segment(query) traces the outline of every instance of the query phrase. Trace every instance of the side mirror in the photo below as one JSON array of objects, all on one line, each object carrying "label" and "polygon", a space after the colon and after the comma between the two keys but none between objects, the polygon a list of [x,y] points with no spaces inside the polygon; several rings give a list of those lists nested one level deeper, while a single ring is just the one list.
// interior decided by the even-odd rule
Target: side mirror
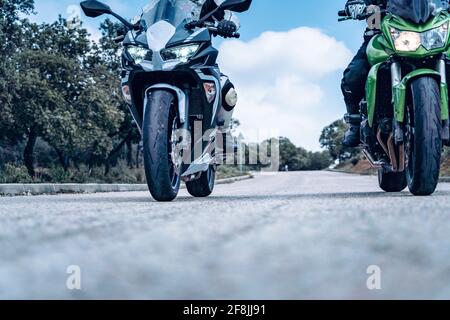
[{"label": "side mirror", "polygon": [[248,10],[249,10],[252,0],[226,0],[219,6],[221,10],[228,10],[236,12],[244,12]]},{"label": "side mirror", "polygon": [[86,16],[94,18],[100,16],[104,14],[109,14],[113,16],[123,23],[127,29],[131,30],[135,28],[136,27],[125,19],[114,12],[112,10],[109,6],[99,1],[95,0],[88,0],[86,1],[82,1],[80,4],[81,7]]},{"label": "side mirror", "polygon": [[111,8],[107,5],[99,1],[95,0],[90,0],[86,1],[82,1],[80,5],[83,11],[86,15],[86,16],[94,18],[104,14],[112,14],[112,12]]}]

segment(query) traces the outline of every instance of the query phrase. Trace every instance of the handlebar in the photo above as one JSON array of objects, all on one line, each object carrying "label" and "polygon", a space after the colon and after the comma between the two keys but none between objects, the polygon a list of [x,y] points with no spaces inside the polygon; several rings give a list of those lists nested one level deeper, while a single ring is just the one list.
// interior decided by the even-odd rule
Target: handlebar
[{"label": "handlebar", "polygon": [[[208,30],[214,35],[218,35],[218,28],[216,27],[207,27]],[[231,38],[235,38],[239,39],[241,37],[240,33],[236,33],[238,32],[234,33],[231,37]]]},{"label": "handlebar", "polygon": [[[337,20],[340,22],[355,19],[351,16],[349,15],[348,14],[346,10],[341,10],[338,12],[338,16],[340,17],[342,17]],[[358,16],[355,20],[366,20],[371,17],[374,13],[375,12],[366,12]],[[387,12],[386,11],[385,9],[380,9],[380,13],[382,14]]]},{"label": "handlebar", "polygon": [[[214,36],[217,36],[218,34],[218,29],[214,24],[210,23],[206,23],[206,22],[199,24],[198,21],[194,21],[187,24],[186,24],[185,28],[191,30],[197,27],[204,27],[208,29]],[[230,37],[233,38],[240,38],[241,36],[240,34],[236,32]]]}]

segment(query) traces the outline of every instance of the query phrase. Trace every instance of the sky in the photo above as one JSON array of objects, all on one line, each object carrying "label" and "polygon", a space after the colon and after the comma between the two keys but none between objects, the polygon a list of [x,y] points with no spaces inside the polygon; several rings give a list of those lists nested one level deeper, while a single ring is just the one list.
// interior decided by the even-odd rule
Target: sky
[{"label": "sky", "polygon": [[[326,125],[343,116],[345,109],[340,88],[342,73],[361,44],[363,31],[365,26],[363,22],[337,22],[337,12],[344,7],[346,0],[277,0],[254,0],[250,11],[238,15],[241,21],[241,38],[237,40],[216,40],[215,45],[220,50],[219,61],[222,72],[228,75],[237,88],[239,100],[234,116],[241,121],[241,129],[249,140],[261,140],[273,135],[289,137],[296,145],[312,150],[320,150],[319,138],[321,131]],[[37,15],[30,18],[37,22],[51,22],[57,19],[59,14],[66,17],[78,8],[78,1],[68,0],[35,0]],[[104,0],[114,11],[127,18],[138,16],[148,0]],[[83,24],[91,33],[94,39],[99,37],[98,27],[103,18],[90,19],[82,15]]]}]

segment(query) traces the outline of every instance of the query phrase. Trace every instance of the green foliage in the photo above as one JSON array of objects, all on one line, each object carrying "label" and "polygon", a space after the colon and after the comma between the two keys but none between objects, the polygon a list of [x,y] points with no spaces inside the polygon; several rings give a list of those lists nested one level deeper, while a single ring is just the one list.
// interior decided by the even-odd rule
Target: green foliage
[{"label": "green foliage", "polygon": [[3,169],[0,169],[0,183],[29,183],[33,181],[31,177],[29,175],[26,167],[20,165],[6,164]]},{"label": "green foliage", "polygon": [[71,182],[72,174],[69,170],[63,170],[65,169],[59,166],[54,166],[48,170],[48,174],[50,182],[64,183],[68,183]]},{"label": "green foliage", "polygon": [[286,168],[290,171],[320,170],[325,169],[331,165],[332,161],[329,152],[314,152],[308,151],[303,148],[295,146],[288,138],[283,137],[279,139],[280,149],[280,170],[282,171],[286,170]]},{"label": "green foliage", "polygon": [[248,174],[248,170],[245,167],[242,171],[237,167],[235,166],[231,166],[226,165],[218,167],[217,172],[216,178],[219,179],[223,179],[241,176],[247,174]]},{"label": "green foliage", "polygon": [[76,168],[70,168],[66,170],[58,166],[52,168],[48,170],[47,174],[50,178],[50,182],[55,183],[114,183],[137,184],[145,183],[145,173],[143,168],[130,168],[126,162],[126,161],[121,160],[111,170],[109,174],[105,176],[104,173],[105,168],[102,166],[89,168],[89,167],[83,164]]},{"label": "green foliage", "polygon": [[21,30],[19,16],[23,14],[28,14],[32,13],[34,7],[33,0],[0,0],[0,90],[0,141],[6,138],[15,138],[14,130],[15,124],[11,114],[12,107],[11,102],[13,96],[14,90],[19,83],[15,76],[14,67],[15,63],[14,59],[14,55],[22,44]]},{"label": "green foliage", "polygon": [[110,136],[118,131],[124,117],[123,112],[117,108],[117,95],[111,94],[111,84],[109,71],[104,64],[92,62],[91,52],[86,30],[70,30],[65,27],[65,21],[61,19],[50,25],[45,24],[41,25],[29,24],[24,35],[28,43],[33,43],[32,47],[24,49],[18,57],[19,65],[19,77],[21,85],[18,90],[13,116],[21,126],[24,134],[32,128],[36,128],[38,135],[48,142],[60,152],[70,157],[76,156],[80,152],[90,152],[94,155],[106,157],[113,147],[112,140]]},{"label": "green foliage", "polygon": [[66,27],[66,22],[63,18],[51,24],[41,24],[31,23],[26,19],[18,20],[19,15],[32,13],[33,1],[21,0],[0,0],[0,37],[1,55],[7,59],[0,59],[0,141],[6,141],[11,145],[25,144],[23,159],[30,174],[35,175],[35,143],[39,138],[47,142],[55,151],[62,167],[67,169],[71,162],[88,161],[98,163],[111,161],[111,151],[117,153],[116,146],[126,137],[136,143],[139,139],[129,134],[132,129],[130,116],[123,102],[120,91],[119,72],[120,61],[119,48],[112,40],[119,27],[108,21],[102,26],[104,37],[100,41],[100,45],[90,42],[86,29],[70,29]]}]

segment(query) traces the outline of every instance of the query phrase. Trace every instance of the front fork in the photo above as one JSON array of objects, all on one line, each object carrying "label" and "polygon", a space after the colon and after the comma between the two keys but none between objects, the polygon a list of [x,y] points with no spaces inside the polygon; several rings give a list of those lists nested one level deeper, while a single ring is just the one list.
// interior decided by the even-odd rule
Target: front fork
[{"label": "front fork", "polygon": [[[394,61],[391,65],[391,70],[392,88],[393,88],[401,84],[402,80],[402,76],[400,63]],[[394,139],[396,144],[399,145],[404,143],[404,132],[401,125],[395,117],[394,118],[393,123]]]},{"label": "front fork", "polygon": [[[440,74],[441,82],[441,87],[445,86],[446,87],[447,86],[446,67],[445,57],[443,56],[438,60],[437,65],[437,70]],[[448,146],[450,143],[450,121],[448,118],[447,120],[443,120],[442,133],[442,140],[444,144]]]},{"label": "front fork", "polygon": [[[446,66],[445,58],[443,55],[437,62],[436,66],[436,70],[440,76],[440,80],[441,96],[443,95],[442,91],[442,88],[447,87]],[[391,64],[391,70],[392,88],[400,85],[402,81],[402,75],[400,63],[394,61]],[[393,123],[394,133],[395,140],[396,144],[400,144],[404,142],[404,134],[401,125],[398,120],[394,119]],[[442,139],[447,146],[450,142],[450,123],[449,119],[445,119],[447,120],[443,120],[442,133]],[[445,91],[444,95],[448,95]],[[444,98],[447,99],[447,97]]]},{"label": "front fork", "polygon": [[[387,145],[384,143],[384,149],[389,156],[393,165],[393,169],[400,172],[404,170],[405,162],[404,164],[405,150],[404,146],[405,142],[405,133],[402,124],[394,116],[393,123],[393,135],[388,140]],[[390,68],[391,73],[392,85],[393,90],[402,83],[402,72],[400,62],[393,61]],[[442,88],[447,87],[446,66],[445,57],[443,56],[437,61],[436,70],[440,75],[440,80],[441,96],[442,94]],[[445,145],[450,145],[450,121],[447,119],[443,120],[442,133],[442,139]],[[395,141],[395,145],[398,146],[398,152],[394,152],[395,149],[391,140]],[[383,146],[383,142],[379,143]]]}]

